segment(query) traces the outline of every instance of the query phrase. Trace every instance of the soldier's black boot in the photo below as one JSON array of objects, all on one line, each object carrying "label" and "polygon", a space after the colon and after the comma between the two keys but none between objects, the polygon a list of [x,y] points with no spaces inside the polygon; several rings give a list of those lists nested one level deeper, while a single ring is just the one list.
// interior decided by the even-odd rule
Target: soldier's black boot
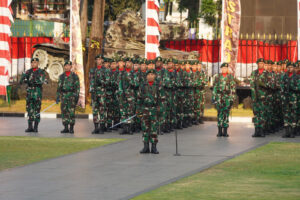
[{"label": "soldier's black boot", "polygon": [[264,134],[263,128],[258,128],[258,137],[265,137],[265,132]]},{"label": "soldier's black boot", "polygon": [[93,130],[92,134],[99,134],[98,123],[94,123],[94,128],[95,126],[94,132]]},{"label": "soldier's black boot", "polygon": [[122,130],[120,134],[122,135],[129,134],[127,133],[127,129],[126,126],[128,125],[123,124],[122,126]]},{"label": "soldier's black boot", "polygon": [[33,132],[36,132],[37,134],[38,130],[38,126],[39,122],[35,121],[34,124],[34,128]]},{"label": "soldier's black boot", "polygon": [[199,120],[199,124],[204,124],[204,123],[202,116]]},{"label": "soldier's black boot", "polygon": [[112,130],[118,130],[119,126],[120,125],[116,126],[115,126],[115,125],[119,123],[119,120],[114,120],[114,126],[116,127],[113,127]]},{"label": "soldier's black boot", "polygon": [[152,143],[151,149],[151,153],[154,154],[159,154],[158,150],[157,152],[156,144],[154,143]]},{"label": "soldier's black boot", "polygon": [[289,137],[290,133],[290,129],[287,125],[287,127],[285,127],[285,132],[283,136],[282,137],[282,138],[286,138]]},{"label": "soldier's black boot", "polygon": [[292,128],[291,126],[290,134],[290,138],[295,138],[295,134],[296,132],[295,128]]},{"label": "soldier's black boot", "polygon": [[112,132],[111,126],[112,128],[112,123],[108,123],[107,126],[107,132]]},{"label": "soldier's black boot", "polygon": [[229,137],[228,132],[227,134],[227,129],[229,128],[226,127],[222,130],[224,130],[223,133],[223,137]]},{"label": "soldier's black boot", "polygon": [[99,130],[99,134],[104,134],[104,133],[106,129],[105,125],[106,124],[102,123],[101,122]]},{"label": "soldier's black boot", "polygon": [[222,127],[218,127],[218,132],[217,137],[221,137],[222,135]]},{"label": "soldier's black boot", "polygon": [[173,132],[174,131],[173,126],[173,124],[171,123],[169,123],[168,126],[170,132]]},{"label": "soldier's black boot", "polygon": [[150,153],[149,142],[144,142],[144,148],[139,152],[142,154]]},{"label": "soldier's black boot", "polygon": [[187,123],[187,119],[185,118],[184,117],[182,124],[183,129],[184,128],[187,128],[188,127]]},{"label": "soldier's black boot", "polygon": [[251,136],[254,137],[258,137],[258,132],[259,128],[257,127],[255,127],[255,131],[253,135]]},{"label": "soldier's black boot", "polygon": [[24,131],[27,132],[33,132],[34,131],[32,126],[32,122],[28,121],[28,128]]},{"label": "soldier's black boot", "polygon": [[70,124],[70,128],[69,132],[70,134],[74,134],[74,124]]},{"label": "soldier's black boot", "polygon": [[133,130],[132,126],[134,125],[132,124],[127,124],[127,132],[129,135],[133,135],[133,131],[131,130]]},{"label": "soldier's black boot", "polygon": [[64,129],[60,132],[63,133],[69,133],[68,124],[64,124]]}]

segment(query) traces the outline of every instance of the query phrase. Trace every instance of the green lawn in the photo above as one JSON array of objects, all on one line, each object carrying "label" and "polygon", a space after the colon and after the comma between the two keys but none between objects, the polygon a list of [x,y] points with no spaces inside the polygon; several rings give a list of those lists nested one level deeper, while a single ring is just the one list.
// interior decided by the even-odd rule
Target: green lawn
[{"label": "green lawn", "polygon": [[211,200],[300,200],[300,143],[271,143],[269,144],[230,160],[197,174],[180,180],[174,183],[162,187],[134,198],[134,200],[146,200],[150,199],[161,200]]},{"label": "green lawn", "polygon": [[108,144],[118,142],[123,140],[121,139],[106,139],[84,138],[50,138],[28,137],[0,137],[0,171],[4,169],[12,168],[17,166],[21,166],[51,158],[59,157],[60,156],[102,146]]}]

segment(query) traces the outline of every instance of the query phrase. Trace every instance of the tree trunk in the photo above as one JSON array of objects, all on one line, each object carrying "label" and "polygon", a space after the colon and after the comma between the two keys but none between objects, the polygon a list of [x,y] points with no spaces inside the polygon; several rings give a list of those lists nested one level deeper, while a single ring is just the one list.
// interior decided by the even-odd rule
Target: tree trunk
[{"label": "tree trunk", "polygon": [[[80,20],[81,22],[81,29],[82,43],[83,47],[86,47],[86,42],[88,26],[88,0],[83,0],[82,3]],[[87,50],[83,51],[83,65],[86,69],[87,60]]]},{"label": "tree trunk", "polygon": [[93,12],[92,21],[92,25],[89,38],[88,59],[85,69],[85,76],[86,96],[86,100],[88,100],[89,88],[89,72],[90,68],[94,67],[95,61],[95,56],[100,53],[101,53],[102,47],[103,38],[103,34],[104,26],[103,28],[104,20],[105,4],[105,0],[94,0]]}]

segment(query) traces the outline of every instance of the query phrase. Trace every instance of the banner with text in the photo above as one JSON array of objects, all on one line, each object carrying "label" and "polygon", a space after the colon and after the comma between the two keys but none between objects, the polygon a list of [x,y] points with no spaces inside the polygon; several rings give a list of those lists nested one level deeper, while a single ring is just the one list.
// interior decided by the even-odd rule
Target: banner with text
[{"label": "banner with text", "polygon": [[239,40],[240,25],[241,17],[241,11],[240,0],[223,0],[222,9],[222,25],[221,23],[222,29],[221,27],[222,35],[221,56],[221,60],[222,64],[224,62],[229,63],[229,67],[234,75],[236,73],[235,72],[238,54]]}]

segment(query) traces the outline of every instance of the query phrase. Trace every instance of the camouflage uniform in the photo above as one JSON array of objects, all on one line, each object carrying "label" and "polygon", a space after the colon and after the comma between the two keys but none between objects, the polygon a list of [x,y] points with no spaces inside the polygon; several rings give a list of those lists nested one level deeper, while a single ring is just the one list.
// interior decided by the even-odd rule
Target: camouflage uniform
[{"label": "camouflage uniform", "polygon": [[109,68],[108,73],[109,77],[110,75],[110,80],[111,80],[110,84],[107,86],[106,91],[107,117],[107,126],[108,128],[112,126],[112,122],[114,122],[114,124],[116,124],[120,122],[120,117],[119,100],[118,96],[119,78],[119,71],[117,70],[110,70]]},{"label": "camouflage uniform", "polygon": [[[133,116],[134,114],[135,93],[134,90],[135,86],[134,79],[134,75],[132,70],[130,71],[125,71],[127,70],[120,72],[119,80],[119,91],[120,107],[121,121],[123,121]],[[131,120],[126,121],[123,125],[123,130],[122,134],[131,134],[131,126],[133,122],[132,118]]]},{"label": "camouflage uniform", "polygon": [[[23,83],[27,84],[26,106],[26,110],[28,114],[29,119],[28,120],[29,128],[30,126],[32,130],[32,122],[35,122],[35,128],[37,133],[37,128],[38,124],[40,121],[40,113],[42,97],[42,85],[45,83],[46,79],[46,75],[44,70],[37,68],[36,70],[32,69],[27,70],[24,74],[23,72],[20,82],[20,84],[24,84]],[[29,132],[31,131],[26,131]]]},{"label": "camouflage uniform", "polygon": [[267,117],[266,106],[266,100],[268,85],[268,74],[265,70],[260,74],[258,70],[254,70],[256,71],[253,71],[250,78],[251,94],[252,99],[253,103],[253,110],[254,116],[253,120],[255,128],[255,132],[253,136],[254,137],[259,137],[264,136],[264,131],[266,124]]},{"label": "camouflage uniform", "polygon": [[[103,133],[105,130],[105,125],[107,117],[106,114],[107,109],[106,106],[107,106],[106,101],[107,97],[106,96],[106,88],[110,83],[111,82],[110,77],[108,73],[108,69],[107,69],[103,67],[96,67],[91,69],[89,74],[90,80],[90,91],[92,98],[93,119],[93,121],[95,125],[95,131],[92,133]],[[99,122],[101,127],[99,131],[97,129]]]},{"label": "camouflage uniform", "polygon": [[[219,133],[222,134],[217,136],[228,136],[227,133],[227,129],[229,126],[229,113],[234,101],[235,95],[236,89],[235,91],[236,84],[232,75],[230,74],[226,74],[228,75],[224,77],[222,74],[216,74],[214,78],[213,91],[212,95],[212,99],[216,104],[216,108],[218,112],[218,121]],[[220,131],[221,128],[224,128],[224,132]]]},{"label": "camouflage uniform", "polygon": [[185,84],[184,77],[184,71],[180,69],[175,72],[175,78],[176,96],[176,115],[177,127],[178,129],[182,129],[182,125],[184,117],[184,110],[183,106],[185,103],[184,82]]},{"label": "camouflage uniform", "polygon": [[297,96],[296,92],[297,90],[295,86],[296,84],[296,78],[297,78],[295,73],[293,73],[290,77],[287,73],[282,76],[281,87],[285,92],[283,97],[284,103],[284,125],[286,129],[286,131],[283,137],[294,137],[294,132],[296,127],[297,121],[297,112],[296,114],[297,106]]},{"label": "camouflage uniform", "polygon": [[163,68],[156,72],[157,76],[156,78],[162,85],[161,89],[159,92],[159,104],[160,110],[158,114],[159,118],[158,119],[160,128],[161,127],[164,132],[169,132],[166,130],[167,116],[167,102],[168,104],[166,89],[164,89],[168,87],[168,83],[166,81],[167,74],[166,70]]},{"label": "camouflage uniform", "polygon": [[183,107],[184,111],[184,117],[183,122],[184,120],[183,127],[185,128],[191,125],[191,120],[193,117],[193,96],[193,86],[192,77],[192,73],[193,72],[189,71],[190,72],[184,71],[184,85],[185,99]]},{"label": "camouflage uniform", "polygon": [[75,111],[76,105],[78,101],[80,89],[80,84],[78,76],[73,72],[71,72],[67,77],[66,73],[64,73],[59,76],[57,92],[57,99],[61,99],[61,107],[62,121],[63,125],[67,126],[69,125],[73,126],[75,123]]},{"label": "camouflage uniform", "polygon": [[[158,124],[158,120],[157,115],[158,117],[159,99],[159,90],[162,90],[160,82],[157,80],[151,85],[146,81],[147,82],[143,82],[139,88],[138,97],[138,101],[137,101],[140,109],[138,115],[141,116],[143,136],[144,148],[141,152],[142,153],[149,153],[149,142],[151,142],[152,146],[151,153],[153,153],[157,154],[158,152],[156,149],[156,145],[158,142],[157,134]],[[155,70],[150,70],[146,73],[155,73]]]},{"label": "camouflage uniform", "polygon": [[200,93],[199,99],[200,105],[200,115],[198,119],[200,123],[203,123],[203,119],[205,106],[205,87],[207,86],[208,80],[206,75],[204,71],[198,72],[199,73],[198,77],[199,75],[199,80],[198,89]]}]

